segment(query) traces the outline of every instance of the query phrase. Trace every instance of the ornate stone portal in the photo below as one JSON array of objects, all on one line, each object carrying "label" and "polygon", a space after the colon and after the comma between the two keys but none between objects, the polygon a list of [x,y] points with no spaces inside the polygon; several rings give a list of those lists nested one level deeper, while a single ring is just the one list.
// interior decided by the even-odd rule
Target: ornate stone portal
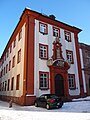
[{"label": "ornate stone portal", "polygon": [[68,61],[65,61],[62,55],[62,48],[61,50],[62,45],[61,45],[59,37],[58,39],[57,37],[53,43],[53,54],[52,58],[48,59],[47,62],[47,66],[49,67],[50,71],[50,90],[51,94],[55,94],[60,95],[60,96],[65,98],[69,98],[69,94],[68,81],[68,71],[67,71],[70,67],[70,65]]}]

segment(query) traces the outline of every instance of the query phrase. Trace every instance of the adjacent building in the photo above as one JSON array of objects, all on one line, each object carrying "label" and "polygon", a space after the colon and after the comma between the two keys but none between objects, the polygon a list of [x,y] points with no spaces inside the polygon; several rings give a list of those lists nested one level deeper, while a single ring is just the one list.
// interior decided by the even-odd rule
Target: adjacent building
[{"label": "adjacent building", "polygon": [[75,27],[59,21],[55,19],[54,15],[47,16],[37,12],[31,10],[27,8],[26,8],[23,12],[18,23],[9,40],[4,50],[0,60],[0,98],[5,100],[9,100],[11,99],[15,102],[21,105],[30,105],[34,103],[35,98],[41,95],[42,94],[44,94],[48,93],[55,94],[61,97],[65,100],[71,100],[72,98],[83,97],[86,91],[82,75],[82,71],[81,67],[80,56],[78,40],[78,35],[81,31],[81,29]]},{"label": "adjacent building", "polygon": [[83,77],[84,87],[85,94],[86,96],[90,96],[90,45],[87,45],[83,43],[78,44],[80,45],[80,53],[81,59],[82,73]]}]

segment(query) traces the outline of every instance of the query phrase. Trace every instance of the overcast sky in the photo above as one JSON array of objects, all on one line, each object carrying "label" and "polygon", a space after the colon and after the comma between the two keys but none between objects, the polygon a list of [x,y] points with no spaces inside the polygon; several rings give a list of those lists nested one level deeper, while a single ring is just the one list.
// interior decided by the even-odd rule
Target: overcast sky
[{"label": "overcast sky", "polygon": [[17,24],[22,13],[26,6],[27,7],[28,7],[35,11],[48,15],[53,14],[57,17],[55,18],[60,21],[79,28],[83,30],[81,31],[83,32],[79,33],[79,42],[85,43],[90,45],[90,0],[0,0],[0,56],[1,56],[6,45],[11,35]]}]

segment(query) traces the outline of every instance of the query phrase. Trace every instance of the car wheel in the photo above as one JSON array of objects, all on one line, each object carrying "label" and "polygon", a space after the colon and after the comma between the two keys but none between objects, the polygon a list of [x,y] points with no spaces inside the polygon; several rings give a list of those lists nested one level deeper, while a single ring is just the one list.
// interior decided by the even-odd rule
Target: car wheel
[{"label": "car wheel", "polygon": [[48,104],[46,104],[47,111],[48,110],[50,109],[50,105]]},{"label": "car wheel", "polygon": [[59,109],[59,106],[56,106],[57,109]]},{"label": "car wheel", "polygon": [[35,107],[38,107],[38,105],[36,101],[35,103]]},{"label": "car wheel", "polygon": [[60,109],[63,105],[63,102],[61,102],[59,107]]}]

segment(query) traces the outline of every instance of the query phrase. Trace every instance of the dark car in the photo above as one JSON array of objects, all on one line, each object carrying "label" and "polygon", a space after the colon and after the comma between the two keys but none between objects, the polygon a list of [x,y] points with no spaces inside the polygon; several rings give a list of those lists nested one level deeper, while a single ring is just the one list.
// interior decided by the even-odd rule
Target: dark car
[{"label": "dark car", "polygon": [[38,107],[44,107],[48,109],[53,108],[61,108],[63,104],[63,101],[60,99],[62,98],[60,98],[54,94],[44,94],[40,96],[41,97],[36,98],[35,102],[35,106]]}]

